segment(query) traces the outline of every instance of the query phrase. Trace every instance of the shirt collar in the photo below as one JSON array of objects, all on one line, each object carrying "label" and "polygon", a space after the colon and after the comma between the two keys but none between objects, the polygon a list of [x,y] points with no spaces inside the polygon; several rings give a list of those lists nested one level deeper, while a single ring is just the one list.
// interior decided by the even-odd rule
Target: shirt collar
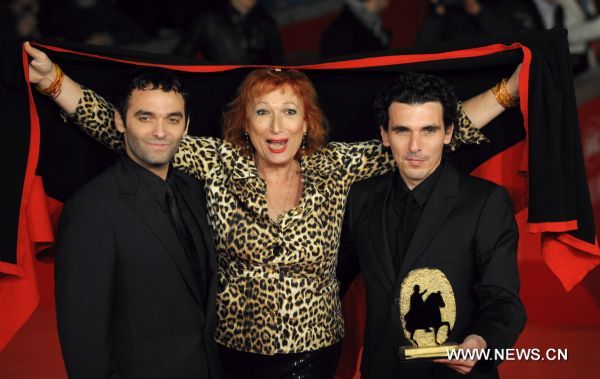
[{"label": "shirt collar", "polygon": [[[445,160],[443,158],[441,162],[438,166],[426,179],[413,188],[412,193],[416,202],[420,208],[423,208],[429,197],[438,179],[445,164]],[[392,185],[394,203],[403,202],[408,194],[411,191],[406,184],[398,172],[396,172]]]},{"label": "shirt collar", "polygon": [[172,168],[170,164],[167,176],[167,180],[163,180],[162,178],[143,167],[125,153],[123,153],[122,156],[127,165],[147,188],[150,192],[152,196],[162,209],[167,209],[166,199],[167,183],[172,183]]}]

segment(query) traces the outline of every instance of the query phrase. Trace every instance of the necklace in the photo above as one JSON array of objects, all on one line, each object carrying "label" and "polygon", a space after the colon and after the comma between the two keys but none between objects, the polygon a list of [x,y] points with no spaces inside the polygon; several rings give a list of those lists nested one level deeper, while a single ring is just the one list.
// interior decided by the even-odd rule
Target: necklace
[{"label": "necklace", "polygon": [[288,188],[285,195],[279,202],[279,206],[277,206],[275,199],[273,199],[269,192],[269,188],[280,186],[285,183],[277,183],[270,180],[265,176],[265,181],[267,185],[266,198],[268,209],[269,218],[278,224],[284,214],[296,205],[296,201],[298,197],[299,188],[301,183],[301,179],[299,174],[299,170],[296,170],[294,177],[290,180],[286,180],[285,186]]}]

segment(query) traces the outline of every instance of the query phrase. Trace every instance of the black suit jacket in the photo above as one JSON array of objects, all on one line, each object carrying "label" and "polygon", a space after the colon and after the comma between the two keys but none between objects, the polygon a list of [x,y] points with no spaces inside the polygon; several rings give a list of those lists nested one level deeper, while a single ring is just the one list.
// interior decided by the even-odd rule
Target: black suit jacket
[{"label": "black suit jacket", "polygon": [[201,299],[187,256],[168,220],[145,186],[121,157],[113,166],[84,186],[65,205],[60,222],[56,262],[56,301],[59,333],[63,355],[68,374],[73,378],[218,378],[219,368],[214,340],[216,292],[216,256],[206,216],[204,189],[199,181],[176,171],[172,175],[189,206],[202,232],[203,248],[208,255],[210,284],[208,299]]},{"label": "black suit jacket", "polygon": [[[345,259],[352,254],[347,240],[351,237],[365,280],[367,315],[362,367],[363,378],[413,377],[430,378],[464,377],[442,365],[429,362],[402,362],[398,357],[398,347],[410,345],[402,330],[399,306],[400,284],[409,272],[420,267],[437,268],[446,275],[454,291],[457,311],[455,324],[448,339],[460,343],[469,334],[480,334],[491,348],[507,348],[513,345],[525,322],[525,311],[518,297],[519,281],[516,258],[518,231],[509,197],[503,188],[486,181],[458,173],[450,164],[446,163],[439,178],[430,195],[405,256],[399,272],[395,272],[385,227],[386,223],[384,208],[391,189],[394,172],[357,183],[350,190],[341,255]],[[474,377],[497,377],[496,364],[481,362],[470,375]]]}]

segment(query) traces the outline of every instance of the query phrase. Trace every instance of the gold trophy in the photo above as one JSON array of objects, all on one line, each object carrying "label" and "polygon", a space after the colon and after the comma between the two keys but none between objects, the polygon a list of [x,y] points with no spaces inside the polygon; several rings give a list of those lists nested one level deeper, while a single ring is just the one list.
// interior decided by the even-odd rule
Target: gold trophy
[{"label": "gold trophy", "polygon": [[458,344],[447,341],[456,319],[456,303],[454,293],[450,283],[441,270],[428,268],[420,268],[410,272],[402,282],[400,290],[400,313],[402,326],[406,339],[411,342],[411,346],[401,346],[399,350],[400,357],[405,360],[422,359],[447,358],[449,350],[458,349]]}]

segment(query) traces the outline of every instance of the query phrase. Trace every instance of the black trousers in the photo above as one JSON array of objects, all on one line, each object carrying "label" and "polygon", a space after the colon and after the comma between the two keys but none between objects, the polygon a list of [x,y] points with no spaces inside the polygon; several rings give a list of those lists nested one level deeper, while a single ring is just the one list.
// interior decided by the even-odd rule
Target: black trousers
[{"label": "black trousers", "polygon": [[331,346],[308,352],[285,354],[267,355],[244,352],[227,348],[219,344],[218,346],[225,379],[293,379],[330,379],[334,376],[340,352],[341,342]]}]

